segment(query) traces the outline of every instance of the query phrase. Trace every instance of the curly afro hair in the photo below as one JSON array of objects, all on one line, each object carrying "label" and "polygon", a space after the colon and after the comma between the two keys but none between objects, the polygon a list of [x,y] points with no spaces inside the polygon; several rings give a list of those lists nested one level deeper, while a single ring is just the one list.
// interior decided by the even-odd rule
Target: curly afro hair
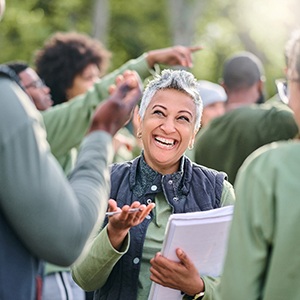
[{"label": "curly afro hair", "polygon": [[55,105],[67,101],[66,90],[72,86],[75,77],[83,72],[86,67],[91,64],[95,64],[99,69],[101,76],[105,73],[109,65],[111,53],[105,49],[101,42],[85,34],[74,32],[57,32],[47,40],[45,42],[42,48],[35,53],[35,60],[36,70],[40,77],[44,80],[46,85],[51,89],[51,94]]}]

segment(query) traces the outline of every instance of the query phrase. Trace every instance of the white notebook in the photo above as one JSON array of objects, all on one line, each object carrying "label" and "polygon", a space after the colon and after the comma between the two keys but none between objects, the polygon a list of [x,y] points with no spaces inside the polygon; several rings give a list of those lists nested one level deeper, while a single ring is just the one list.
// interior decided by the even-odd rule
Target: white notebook
[{"label": "white notebook", "polygon": [[[166,229],[166,234],[161,253],[164,256],[175,261],[179,261],[175,253],[176,248],[180,248],[184,251],[197,267],[200,275],[218,276],[221,274],[225,255],[227,248],[227,240],[233,213],[233,205],[206,211],[194,212],[190,213],[172,214],[169,219]],[[182,299],[181,291],[167,288],[153,282],[152,284],[148,300],[155,300]]]}]

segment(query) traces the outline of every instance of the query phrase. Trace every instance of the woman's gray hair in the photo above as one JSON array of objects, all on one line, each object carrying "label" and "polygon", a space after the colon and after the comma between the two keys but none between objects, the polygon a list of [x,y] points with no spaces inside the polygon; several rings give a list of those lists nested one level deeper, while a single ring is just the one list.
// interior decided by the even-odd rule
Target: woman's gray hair
[{"label": "woman's gray hair", "polygon": [[287,59],[288,69],[288,78],[289,80],[298,81],[300,82],[300,28],[292,33],[292,35],[290,39],[287,43],[285,49],[285,54]]},{"label": "woman's gray hair", "polygon": [[169,89],[174,89],[182,92],[190,96],[194,102],[196,106],[196,115],[195,130],[199,130],[200,126],[201,119],[203,107],[202,101],[199,93],[197,89],[197,81],[195,77],[191,73],[184,70],[176,70],[166,69],[161,72],[161,75],[156,75],[153,80],[149,82],[143,94],[142,100],[140,105],[139,114],[142,120],[144,118],[145,112],[156,92],[160,90]]}]

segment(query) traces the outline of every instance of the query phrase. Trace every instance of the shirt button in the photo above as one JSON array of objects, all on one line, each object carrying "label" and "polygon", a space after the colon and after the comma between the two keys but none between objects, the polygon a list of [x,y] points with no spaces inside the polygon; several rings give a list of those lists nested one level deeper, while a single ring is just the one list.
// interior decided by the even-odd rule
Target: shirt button
[{"label": "shirt button", "polygon": [[156,191],[157,190],[157,186],[156,185],[152,185],[151,188],[152,191]]},{"label": "shirt button", "polygon": [[173,183],[172,179],[171,181],[170,179],[168,182],[169,185],[172,185]]},{"label": "shirt button", "polygon": [[149,219],[151,219],[151,217],[152,216],[148,215],[144,218]]},{"label": "shirt button", "polygon": [[136,258],[133,259],[133,263],[136,264],[138,264],[140,260],[137,256]]},{"label": "shirt button", "polygon": [[175,201],[178,201],[179,200],[178,197],[173,197],[174,202]]},{"label": "shirt button", "polygon": [[146,203],[147,201],[147,205],[148,204],[152,203],[152,199],[147,199]]}]

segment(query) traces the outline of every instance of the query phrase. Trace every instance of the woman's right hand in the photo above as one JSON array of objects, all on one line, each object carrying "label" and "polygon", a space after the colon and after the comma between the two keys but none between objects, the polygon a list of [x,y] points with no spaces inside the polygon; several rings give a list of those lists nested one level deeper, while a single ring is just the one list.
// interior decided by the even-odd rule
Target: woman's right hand
[{"label": "woman's right hand", "polygon": [[[147,205],[147,206],[137,201],[133,202],[130,206],[128,205],[123,206],[122,209],[117,207],[116,201],[112,199],[108,200],[109,208],[109,212],[116,211],[120,211],[120,213],[109,217],[107,228],[109,238],[112,245],[116,250],[120,249],[124,240],[127,235],[130,228],[140,224],[155,206],[154,202]],[[130,209],[139,209],[136,211],[130,213]]]}]

